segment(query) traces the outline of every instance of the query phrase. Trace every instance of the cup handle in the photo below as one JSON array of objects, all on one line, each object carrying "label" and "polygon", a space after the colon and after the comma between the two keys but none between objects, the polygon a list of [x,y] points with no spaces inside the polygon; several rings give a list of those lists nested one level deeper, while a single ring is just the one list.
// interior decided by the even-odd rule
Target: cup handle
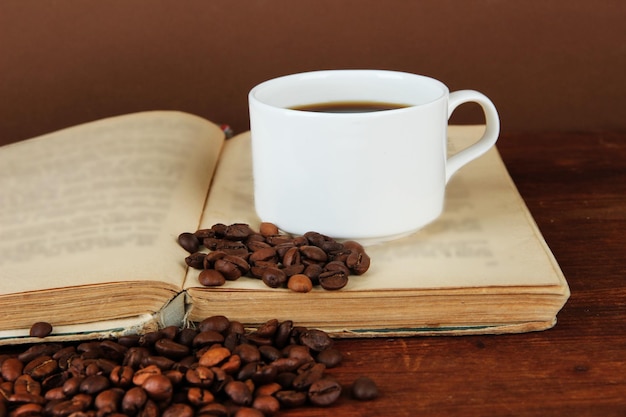
[{"label": "cup handle", "polygon": [[480,105],[485,115],[486,125],[486,129],[482,137],[475,143],[464,149],[447,159],[446,168],[446,184],[454,173],[463,166],[487,152],[496,142],[498,138],[500,130],[500,123],[498,114],[495,106],[490,99],[480,92],[473,90],[460,90],[450,93],[448,103],[448,120],[452,113],[459,105],[470,102],[474,102]]}]

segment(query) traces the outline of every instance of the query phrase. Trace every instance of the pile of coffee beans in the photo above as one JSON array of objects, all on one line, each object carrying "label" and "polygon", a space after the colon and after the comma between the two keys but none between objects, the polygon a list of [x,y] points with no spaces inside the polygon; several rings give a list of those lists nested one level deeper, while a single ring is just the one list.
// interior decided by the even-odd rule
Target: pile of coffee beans
[{"label": "pile of coffee beans", "polygon": [[198,280],[202,285],[211,287],[224,285],[227,280],[236,280],[243,276],[261,279],[269,288],[288,288],[297,292],[309,292],[315,285],[327,290],[339,290],[347,284],[349,275],[362,275],[369,269],[370,259],[362,245],[354,241],[341,242],[317,232],[308,232],[301,236],[294,237],[280,232],[277,226],[271,223],[261,223],[259,231],[255,231],[248,224],[237,223],[229,225],[215,224],[211,228],[181,233],[178,238],[179,244],[191,254],[185,258],[186,265],[200,270]]},{"label": "pile of coffee beans", "polygon": [[307,406],[331,406],[345,393],[344,399],[371,400],[378,396],[377,386],[369,377],[360,377],[346,390],[327,370],[340,365],[343,355],[334,346],[334,341],[323,331],[296,326],[290,321],[271,320],[254,330],[245,330],[242,324],[222,316],[214,316],[197,323],[195,327],[168,327],[141,335],[124,336],[114,339],[67,343],[39,343],[15,352],[0,355],[0,416],[23,417],[27,416],[78,417],[121,416],[164,417],[210,416],[261,417],[274,415],[282,409]]}]

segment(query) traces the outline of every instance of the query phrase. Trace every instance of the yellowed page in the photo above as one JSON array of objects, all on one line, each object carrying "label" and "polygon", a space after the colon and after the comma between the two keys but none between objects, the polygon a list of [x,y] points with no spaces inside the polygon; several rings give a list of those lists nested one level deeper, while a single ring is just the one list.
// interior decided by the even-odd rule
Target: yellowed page
[{"label": "yellowed page", "polygon": [[[505,287],[497,290],[521,292],[526,288],[531,292],[537,291],[537,286],[552,286],[567,285],[562,274],[504,166],[496,148],[464,167],[451,179],[447,189],[445,210],[442,216],[432,224],[408,237],[391,242],[366,247],[371,259],[371,268],[365,275],[351,278],[343,291],[397,290],[408,289],[447,289],[475,287],[478,292],[485,288]],[[218,167],[202,221],[202,227],[209,227],[215,223],[246,222],[256,227],[260,222],[254,211],[249,133],[228,140]],[[484,126],[451,126],[449,130],[451,153],[477,140],[484,130]],[[251,289],[277,291],[266,287],[258,280],[242,278],[219,289]],[[198,286],[196,270],[189,270],[186,287]]]},{"label": "yellowed page", "polygon": [[184,251],[177,245],[176,238],[181,231],[197,228],[213,171],[223,142],[223,133],[218,127],[198,117],[178,112],[154,111],[116,117],[82,125],[0,148],[0,301],[9,294],[55,288],[124,281],[162,281],[164,286],[180,288],[185,274]]}]

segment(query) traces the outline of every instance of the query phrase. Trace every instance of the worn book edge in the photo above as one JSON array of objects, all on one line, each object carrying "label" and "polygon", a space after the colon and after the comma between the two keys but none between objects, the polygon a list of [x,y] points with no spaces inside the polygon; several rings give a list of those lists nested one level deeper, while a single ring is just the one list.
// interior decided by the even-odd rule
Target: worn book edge
[{"label": "worn book edge", "polygon": [[[188,320],[189,306],[191,302],[185,290],[167,303],[162,310],[154,314],[147,314],[128,318],[72,325],[56,326],[52,334],[44,338],[30,337],[28,329],[0,331],[0,346],[37,343],[44,342],[48,343],[116,338],[126,335],[140,334],[161,329],[168,326],[193,326],[194,322]],[[552,320],[490,325],[427,327],[381,328],[372,329],[364,328],[356,330],[352,329],[330,328],[319,326],[315,328],[325,331],[335,338],[363,338],[386,337],[431,336],[456,336],[482,334],[495,334],[521,333],[547,330],[556,325],[557,320],[555,316]]]}]

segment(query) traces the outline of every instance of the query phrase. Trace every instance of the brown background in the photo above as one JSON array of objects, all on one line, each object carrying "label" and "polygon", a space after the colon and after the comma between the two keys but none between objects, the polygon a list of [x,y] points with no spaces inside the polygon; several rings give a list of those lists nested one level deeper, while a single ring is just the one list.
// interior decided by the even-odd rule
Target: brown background
[{"label": "brown background", "polygon": [[[230,124],[238,132],[248,129],[247,92],[254,85],[268,78],[300,71],[334,68],[377,68],[407,71],[433,76],[445,82],[452,90],[468,88],[478,89],[492,98],[501,114],[503,132],[626,130],[626,119],[623,105],[626,94],[626,1],[559,0],[552,1],[458,0],[238,0],[174,1],[152,0],[62,1],[0,0],[0,143],[11,142],[102,117],[149,109],[176,109],[195,113],[217,122]],[[453,123],[482,122],[482,116],[472,104],[454,114]]]}]

